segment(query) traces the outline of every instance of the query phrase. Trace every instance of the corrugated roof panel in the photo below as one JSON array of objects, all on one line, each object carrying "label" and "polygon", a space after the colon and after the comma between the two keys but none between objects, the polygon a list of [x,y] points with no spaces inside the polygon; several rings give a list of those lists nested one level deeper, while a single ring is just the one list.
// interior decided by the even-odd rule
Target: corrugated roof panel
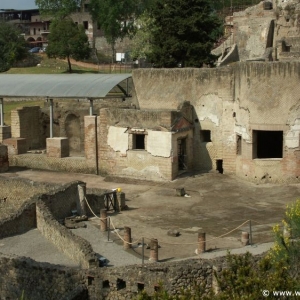
[{"label": "corrugated roof panel", "polygon": [[131,74],[52,74],[41,74],[37,75],[27,74],[26,75],[20,74],[0,74],[0,97],[50,97],[57,98],[98,98],[105,97],[111,89],[124,80],[131,77]]}]

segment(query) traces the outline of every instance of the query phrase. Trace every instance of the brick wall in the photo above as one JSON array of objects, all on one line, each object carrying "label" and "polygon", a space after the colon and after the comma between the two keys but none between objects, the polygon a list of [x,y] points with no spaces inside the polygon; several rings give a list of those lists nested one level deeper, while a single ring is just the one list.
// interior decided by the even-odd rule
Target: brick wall
[{"label": "brick wall", "polygon": [[40,136],[41,138],[40,119],[40,107],[36,106],[29,107],[25,107],[21,108],[11,111],[11,129],[13,138],[26,138],[27,144],[27,149],[36,149],[40,147],[41,143]]},{"label": "brick wall", "polygon": [[[299,149],[300,121],[298,113],[299,100],[297,87],[299,82],[299,62],[283,63],[277,62],[269,63],[250,62],[234,64],[228,67],[213,69],[193,69],[171,70],[167,69],[135,70],[133,74],[137,100],[141,109],[153,110],[162,109],[175,109],[187,100],[194,106],[193,168],[197,170],[206,171],[217,169],[217,162],[222,163],[223,173],[235,173],[240,176],[255,179],[263,177],[265,173],[271,174],[268,179],[275,182],[288,180],[297,181],[300,175],[298,154]],[[284,152],[283,159],[278,163],[264,163],[253,161],[252,152],[252,130],[283,130],[284,140],[283,148]],[[211,142],[203,142],[200,138],[200,130],[211,130]],[[237,134],[242,137],[242,150],[241,157],[237,157]]]},{"label": "brick wall", "polygon": [[142,123],[144,114],[152,114],[157,117],[157,121],[152,122],[151,128],[160,122],[169,122],[169,127],[172,118],[171,113],[156,112],[122,111],[111,110],[105,109],[100,109],[99,134],[98,138],[99,144],[99,167],[100,173],[104,174],[106,173],[118,176],[123,176],[135,178],[152,180],[173,179],[172,161],[172,157],[161,157],[152,155],[145,150],[128,150],[125,155],[113,149],[108,145],[107,140],[109,132],[108,131],[110,124],[114,124],[115,120],[119,115],[119,120],[123,121],[127,119],[127,126],[132,126],[137,125],[139,129],[146,128],[147,122],[151,122],[151,118],[146,118],[144,123]]}]

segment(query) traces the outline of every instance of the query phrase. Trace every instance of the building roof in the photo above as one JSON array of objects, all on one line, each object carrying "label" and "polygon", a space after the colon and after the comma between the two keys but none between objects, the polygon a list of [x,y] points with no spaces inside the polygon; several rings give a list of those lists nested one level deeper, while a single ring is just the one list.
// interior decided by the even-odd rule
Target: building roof
[{"label": "building roof", "polygon": [[122,92],[123,96],[129,94],[126,90],[126,85],[120,85],[121,82],[131,77],[131,74],[48,74],[42,74],[34,75],[28,74],[24,75],[18,74],[0,74],[0,97],[27,97],[72,98],[101,98],[106,97],[109,92],[115,87],[119,87],[119,92]]}]

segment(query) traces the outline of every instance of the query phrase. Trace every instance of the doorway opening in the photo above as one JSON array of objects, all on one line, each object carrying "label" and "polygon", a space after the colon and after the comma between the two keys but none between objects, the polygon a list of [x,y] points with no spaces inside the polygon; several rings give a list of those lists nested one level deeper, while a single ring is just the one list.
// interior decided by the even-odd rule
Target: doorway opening
[{"label": "doorway opening", "polygon": [[223,174],[223,160],[219,159],[217,159],[216,162],[216,170],[221,174]]},{"label": "doorway opening", "polygon": [[178,158],[178,170],[181,171],[183,170],[187,170],[187,163],[186,146],[186,139],[179,139],[177,140]]}]

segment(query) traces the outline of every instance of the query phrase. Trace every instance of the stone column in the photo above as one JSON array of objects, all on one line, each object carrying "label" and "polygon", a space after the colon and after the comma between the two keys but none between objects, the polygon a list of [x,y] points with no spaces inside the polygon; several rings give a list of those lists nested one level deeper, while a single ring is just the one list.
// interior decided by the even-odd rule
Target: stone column
[{"label": "stone column", "polygon": [[100,230],[103,232],[107,231],[107,213],[106,209],[101,209],[100,212],[100,219],[101,217],[100,224]]},{"label": "stone column", "polygon": [[154,262],[158,262],[158,240],[156,239],[151,239],[150,246],[150,256],[149,260]]},{"label": "stone column", "polygon": [[249,233],[247,232],[242,232],[241,239],[242,245],[245,246],[249,245]]},{"label": "stone column", "polygon": [[125,225],[124,230],[124,241],[123,245],[124,249],[129,249],[133,246],[129,243],[131,243],[131,229],[130,227],[126,227]]},{"label": "stone column", "polygon": [[199,233],[198,234],[198,247],[197,252],[198,254],[203,253],[206,251],[206,233],[201,233],[203,232]]},{"label": "stone column", "polygon": [[80,216],[85,215],[87,215],[86,210],[86,199],[85,201],[86,193],[86,183],[80,183],[79,185],[78,183],[78,188],[79,204],[79,208],[78,212]]}]

